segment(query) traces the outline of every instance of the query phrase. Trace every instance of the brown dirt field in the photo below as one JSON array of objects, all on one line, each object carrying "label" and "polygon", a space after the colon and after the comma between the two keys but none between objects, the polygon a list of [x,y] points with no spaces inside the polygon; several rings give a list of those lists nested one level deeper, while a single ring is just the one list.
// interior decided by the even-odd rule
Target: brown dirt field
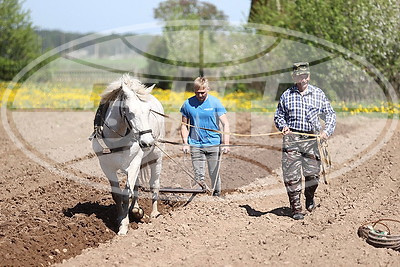
[{"label": "brown dirt field", "polygon": [[[337,129],[329,143],[333,164],[328,185],[321,184],[316,195],[319,207],[302,221],[295,221],[290,218],[287,198],[280,176],[280,137],[232,138],[232,143],[249,145],[232,147],[230,154],[224,156],[221,171],[224,194],[220,199],[205,195],[190,196],[179,194],[162,196],[163,202],[159,204],[162,216],[150,221],[147,217],[143,222],[132,222],[128,235],[123,237],[116,236],[115,209],[110,193],[102,189],[107,183],[87,140],[91,130],[93,112],[28,112],[8,111],[9,128],[0,126],[0,186],[0,257],[2,266],[42,266],[56,264],[67,266],[114,266],[224,265],[233,266],[252,265],[305,265],[350,266],[355,265],[378,266],[400,266],[400,253],[390,249],[372,247],[357,236],[357,229],[362,223],[383,218],[400,219],[400,127],[395,128],[390,140],[385,139],[392,121],[361,117],[339,118]],[[190,181],[181,168],[190,169],[190,159],[182,155],[176,146],[166,145],[165,150],[180,164],[179,166],[165,157],[161,180],[162,186],[189,187]],[[230,115],[232,132],[255,133],[275,131],[272,126],[272,118],[258,114],[238,113]],[[178,141],[177,124],[168,120],[166,140]],[[26,148],[20,151],[17,142],[8,135],[9,129]],[[400,233],[399,224],[389,225],[393,233]],[[143,199],[141,202],[149,215],[148,199]],[[170,114],[177,119],[179,114]]]}]

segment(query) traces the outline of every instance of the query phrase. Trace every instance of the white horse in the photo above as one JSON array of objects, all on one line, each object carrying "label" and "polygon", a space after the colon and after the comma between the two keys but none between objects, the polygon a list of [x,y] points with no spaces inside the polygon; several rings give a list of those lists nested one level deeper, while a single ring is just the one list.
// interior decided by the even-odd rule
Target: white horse
[{"label": "white horse", "polygon": [[[96,127],[92,144],[93,149],[96,153],[101,167],[110,182],[112,195],[117,207],[119,229],[118,234],[123,236],[128,232],[129,218],[129,210],[137,216],[143,217],[143,212],[138,203],[138,177],[142,165],[149,165],[151,172],[150,187],[152,195],[152,208],[151,217],[154,218],[160,215],[157,208],[157,202],[160,184],[159,179],[162,161],[162,154],[160,149],[154,145],[156,139],[164,137],[164,120],[162,116],[155,114],[152,110],[163,114],[163,108],[161,104],[154,96],[150,94],[154,86],[147,87],[137,80],[126,74],[119,79],[111,83],[102,94],[101,102],[106,108],[101,119],[101,126]],[[117,171],[122,171],[127,174],[126,188],[122,190],[119,185],[119,180],[117,176]]]}]

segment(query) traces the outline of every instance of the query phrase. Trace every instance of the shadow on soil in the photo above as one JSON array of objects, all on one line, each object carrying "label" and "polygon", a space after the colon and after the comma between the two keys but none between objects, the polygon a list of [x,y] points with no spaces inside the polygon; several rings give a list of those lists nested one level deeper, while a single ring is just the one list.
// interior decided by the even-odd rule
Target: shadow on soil
[{"label": "shadow on soil", "polygon": [[115,204],[109,205],[102,205],[98,203],[88,202],[83,203],[79,203],[72,208],[69,208],[63,211],[64,215],[68,217],[72,217],[76,214],[84,214],[88,216],[94,214],[98,218],[102,220],[106,227],[115,232],[119,231],[118,230],[115,221],[116,215],[117,217]]},{"label": "shadow on soil", "polygon": [[[102,221],[106,227],[116,233],[118,233],[117,217],[116,204],[104,205],[100,204],[96,202],[85,202],[83,203],[79,203],[73,207],[64,210],[63,213],[66,216],[70,218],[79,214],[85,215],[89,217],[94,214],[98,219],[102,220]],[[144,218],[137,218],[129,211],[129,216],[130,228],[134,229],[138,229],[138,225],[141,223],[149,223],[150,221],[149,215],[151,212],[152,207],[150,202],[146,199],[139,199],[140,207],[144,210],[145,216]],[[170,210],[172,210],[177,207],[182,206],[185,202],[177,201],[172,201],[164,200],[160,201],[158,207],[161,214],[167,213]]]},{"label": "shadow on soil", "polygon": [[254,209],[248,205],[240,205],[239,207],[246,209],[247,214],[250,216],[256,217],[260,217],[267,214],[273,214],[277,216],[282,216],[291,217],[291,211],[289,207],[284,207],[276,208],[272,210],[264,212],[260,211]]}]

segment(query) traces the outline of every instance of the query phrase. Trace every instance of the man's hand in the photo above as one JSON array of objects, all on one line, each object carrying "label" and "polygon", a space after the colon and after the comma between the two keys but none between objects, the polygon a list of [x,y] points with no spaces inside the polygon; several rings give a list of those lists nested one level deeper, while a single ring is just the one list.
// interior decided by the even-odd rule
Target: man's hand
[{"label": "man's hand", "polygon": [[221,149],[222,153],[226,154],[230,152],[230,147],[228,146],[223,146]]},{"label": "man's hand", "polygon": [[282,130],[282,134],[285,135],[290,134],[291,133],[291,129],[290,131],[289,127],[285,126]]},{"label": "man's hand", "polygon": [[329,136],[327,135],[325,131],[322,131],[322,133],[320,135],[321,140],[324,141],[328,140]]},{"label": "man's hand", "polygon": [[190,151],[190,146],[188,144],[184,144],[182,148],[183,153],[188,154]]}]

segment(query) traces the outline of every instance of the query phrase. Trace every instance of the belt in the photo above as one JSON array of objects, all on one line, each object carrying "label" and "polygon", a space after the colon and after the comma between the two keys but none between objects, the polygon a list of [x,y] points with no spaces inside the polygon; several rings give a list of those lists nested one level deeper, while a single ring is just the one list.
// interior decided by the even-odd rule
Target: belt
[{"label": "belt", "polygon": [[291,130],[289,131],[301,133],[312,134],[316,134],[316,132],[314,131],[303,131],[291,128],[288,128]]}]

